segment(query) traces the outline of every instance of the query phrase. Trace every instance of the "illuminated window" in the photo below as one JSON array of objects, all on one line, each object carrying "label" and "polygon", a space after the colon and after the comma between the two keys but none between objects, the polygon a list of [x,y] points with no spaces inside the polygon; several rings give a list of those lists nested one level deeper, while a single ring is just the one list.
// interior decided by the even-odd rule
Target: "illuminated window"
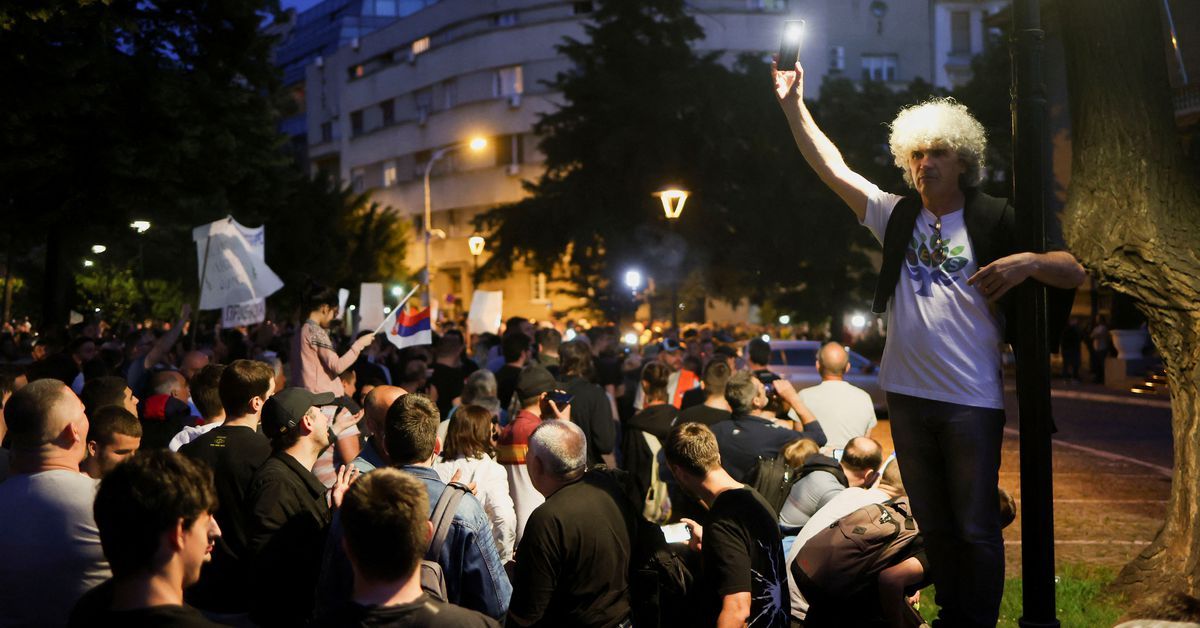
[{"label": "illuminated window", "polygon": [[523,93],[523,72],[521,66],[513,66],[495,70],[493,84],[493,95],[496,97],[505,97]]},{"label": "illuminated window", "polygon": [[413,42],[411,46],[411,50],[414,56],[421,54],[429,50],[431,42],[429,37],[423,37]]}]

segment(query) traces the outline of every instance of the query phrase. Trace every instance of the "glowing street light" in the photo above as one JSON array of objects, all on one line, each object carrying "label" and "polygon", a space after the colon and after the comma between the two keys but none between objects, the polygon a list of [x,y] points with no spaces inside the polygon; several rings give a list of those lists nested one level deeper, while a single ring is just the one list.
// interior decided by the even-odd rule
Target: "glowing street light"
[{"label": "glowing street light", "polygon": [[623,340],[624,344],[628,345],[633,346],[637,345],[638,341],[638,334],[632,331],[627,333],[623,336]]},{"label": "glowing street light", "polygon": [[429,306],[431,301],[430,285],[431,281],[431,240],[432,234],[430,176],[432,169],[436,162],[447,155],[464,147],[468,147],[472,152],[478,152],[487,147],[487,138],[478,136],[465,141],[460,142],[435,150],[425,166],[423,177],[424,205],[424,234],[425,256],[423,305]]},{"label": "glowing street light", "polygon": [[854,314],[851,318],[850,323],[852,328],[856,330],[862,330],[866,325],[866,317],[862,314]]},{"label": "glowing street light", "polygon": [[392,296],[399,298],[403,293],[401,286],[397,285],[392,287],[390,291]]},{"label": "glowing street light", "polygon": [[669,188],[653,194],[661,200],[666,218],[673,220],[679,218],[689,195],[689,191],[675,188]]},{"label": "glowing street light", "polygon": [[93,261],[88,259],[84,259],[83,262],[83,266],[86,268],[90,268],[94,266],[94,262]]},{"label": "glowing street light", "polygon": [[108,248],[104,245],[100,244],[96,244],[91,247],[91,250],[93,253],[98,255],[104,253]]},{"label": "glowing street light", "polygon": [[788,325],[790,322],[790,316],[785,314],[786,315],[779,315],[778,320],[779,324],[784,325]]},{"label": "glowing street light", "polygon": [[130,227],[136,230],[140,234],[144,233],[151,228],[151,222],[144,220],[136,220],[130,223]]},{"label": "glowing street light", "polygon": [[485,244],[485,239],[479,235],[474,235],[468,238],[468,246],[471,254],[477,257],[482,254]]},{"label": "glowing street light", "polygon": [[642,284],[642,274],[637,270],[628,270],[624,276],[625,285],[632,291],[636,291]]}]

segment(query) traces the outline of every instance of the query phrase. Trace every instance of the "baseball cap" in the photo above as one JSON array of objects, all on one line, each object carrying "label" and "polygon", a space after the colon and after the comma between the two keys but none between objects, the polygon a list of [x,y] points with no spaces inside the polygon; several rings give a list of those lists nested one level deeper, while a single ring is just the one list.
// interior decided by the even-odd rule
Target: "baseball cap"
[{"label": "baseball cap", "polygon": [[333,402],[335,398],[333,392],[313,393],[300,387],[289,387],[270,397],[264,405],[261,416],[261,421],[264,433],[269,439],[280,435],[297,426],[311,407],[327,405]]},{"label": "baseball cap", "polygon": [[662,351],[673,352],[683,349],[685,345],[681,342],[672,338],[664,338],[660,343],[660,348]]},{"label": "baseball cap", "polygon": [[547,369],[539,365],[530,365],[523,368],[519,373],[515,389],[520,400],[528,399],[553,390],[557,382]]}]

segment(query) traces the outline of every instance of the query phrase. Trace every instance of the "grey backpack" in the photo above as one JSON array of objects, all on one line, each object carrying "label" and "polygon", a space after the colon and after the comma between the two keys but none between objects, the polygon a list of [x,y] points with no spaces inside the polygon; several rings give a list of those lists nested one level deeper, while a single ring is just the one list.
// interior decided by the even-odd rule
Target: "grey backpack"
[{"label": "grey backpack", "polygon": [[471,492],[468,487],[458,482],[450,482],[442,493],[434,508],[429,520],[433,524],[434,532],[420,567],[420,581],[422,590],[432,598],[445,603],[449,601],[442,567],[438,560],[448,534],[459,503],[463,496]]}]

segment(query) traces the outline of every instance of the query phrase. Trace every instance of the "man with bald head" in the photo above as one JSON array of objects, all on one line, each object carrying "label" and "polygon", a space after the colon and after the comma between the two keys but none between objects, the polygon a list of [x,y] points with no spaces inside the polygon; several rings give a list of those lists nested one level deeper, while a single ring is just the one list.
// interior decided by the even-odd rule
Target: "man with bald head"
[{"label": "man with bald head", "polygon": [[507,626],[619,626],[628,620],[631,609],[628,577],[634,519],[638,515],[610,476],[600,472],[587,472],[587,440],[581,428],[569,420],[543,420],[529,436],[527,463],[531,484],[546,500],[530,514],[515,559],[513,594]]},{"label": "man with bald head", "polygon": [[362,473],[366,473],[375,469],[391,466],[391,460],[383,444],[383,435],[385,431],[387,414],[389,409],[395,401],[407,393],[403,388],[387,385],[381,385],[374,387],[364,400],[364,415],[360,425],[360,430],[367,435],[366,442],[358,456],[352,461],[352,465]]},{"label": "man with bald head", "polygon": [[71,608],[83,593],[112,576],[103,554],[92,508],[99,481],[80,473],[80,463],[86,454],[89,425],[82,401],[64,384],[52,378],[32,382],[11,396],[4,410],[12,445],[12,474],[0,487],[0,604],[0,626],[64,626]]},{"label": "man with bald head", "polygon": [[818,353],[816,367],[822,380],[820,384],[800,391],[800,398],[816,417],[827,437],[826,447],[844,449],[849,440],[856,437],[868,436],[877,423],[872,400],[867,392],[845,381],[844,377],[850,368],[849,357],[845,348],[834,341],[824,345]]}]

